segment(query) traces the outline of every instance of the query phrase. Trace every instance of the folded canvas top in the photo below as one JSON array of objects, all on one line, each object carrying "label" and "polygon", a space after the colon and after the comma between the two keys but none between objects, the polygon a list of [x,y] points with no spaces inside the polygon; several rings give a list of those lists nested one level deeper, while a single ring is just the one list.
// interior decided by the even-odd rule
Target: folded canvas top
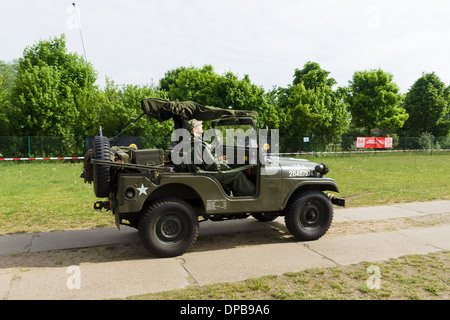
[{"label": "folded canvas top", "polygon": [[141,103],[142,110],[150,117],[160,121],[164,121],[169,119],[173,119],[175,124],[175,128],[179,128],[183,127],[184,122],[191,119],[195,119],[203,121],[210,121],[226,117],[254,117],[258,116],[257,111],[224,109],[210,106],[204,106],[193,101],[176,102],[155,98],[151,98],[147,99],[143,99]]}]

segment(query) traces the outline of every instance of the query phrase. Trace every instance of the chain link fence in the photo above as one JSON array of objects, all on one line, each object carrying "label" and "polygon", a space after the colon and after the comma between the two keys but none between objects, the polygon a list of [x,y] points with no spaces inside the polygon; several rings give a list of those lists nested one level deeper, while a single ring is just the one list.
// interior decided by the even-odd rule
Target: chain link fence
[{"label": "chain link fence", "polygon": [[[74,137],[34,136],[0,136],[0,158],[47,157],[82,157],[88,149],[92,148],[93,137]],[[329,143],[326,140],[319,137],[292,137],[288,139],[284,139],[280,136],[280,152],[337,152],[356,151],[356,141],[357,137],[352,137],[344,136],[339,142]],[[419,137],[402,137],[394,136],[393,148],[388,150],[409,150],[450,149],[450,136],[444,137],[434,137],[431,135],[423,134]],[[168,149],[171,143],[171,136],[141,136],[139,137],[119,137],[111,140],[111,145],[116,145],[127,146],[133,143],[137,145],[139,149],[159,148],[164,150]]]},{"label": "chain link fence", "polygon": [[64,156],[79,156],[84,154],[86,150],[85,148],[86,142],[85,137],[76,137],[32,136],[0,136],[0,153],[4,158],[11,157],[41,157]]},{"label": "chain link fence", "polygon": [[[77,157],[84,156],[88,149],[92,148],[94,137],[84,137],[34,136],[0,136],[0,158],[47,157]],[[165,149],[169,147],[170,143],[170,137],[161,136],[161,137],[144,136],[142,137],[119,137],[111,140],[111,145],[127,146],[134,142],[140,149],[153,148],[158,148]]]},{"label": "chain link fence", "polygon": [[[356,148],[357,136],[343,136],[340,141],[330,143],[330,142],[321,137],[300,137],[286,138],[280,137],[280,152],[342,152],[362,150]],[[450,136],[444,137],[434,137],[431,135],[426,133],[418,137],[406,137],[392,136],[393,140],[393,148],[389,148],[388,150],[418,150],[441,149],[450,149]],[[375,150],[373,149],[363,149],[366,150]]]}]

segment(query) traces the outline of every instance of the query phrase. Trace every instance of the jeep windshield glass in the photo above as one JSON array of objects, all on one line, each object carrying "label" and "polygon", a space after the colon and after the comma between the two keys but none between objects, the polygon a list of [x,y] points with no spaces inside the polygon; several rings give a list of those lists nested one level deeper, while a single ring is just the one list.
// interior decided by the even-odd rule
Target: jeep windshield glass
[{"label": "jeep windshield glass", "polygon": [[218,139],[222,145],[227,146],[242,147],[246,147],[257,148],[257,133],[252,125],[248,124],[249,125],[232,125],[216,126],[215,128]]}]

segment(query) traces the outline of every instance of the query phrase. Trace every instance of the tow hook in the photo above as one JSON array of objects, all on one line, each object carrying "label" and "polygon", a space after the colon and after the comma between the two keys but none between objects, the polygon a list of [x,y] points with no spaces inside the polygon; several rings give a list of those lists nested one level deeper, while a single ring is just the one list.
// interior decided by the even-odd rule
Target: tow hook
[{"label": "tow hook", "polygon": [[99,210],[101,211],[102,209],[111,210],[111,202],[109,201],[99,201],[94,203],[94,209]]}]

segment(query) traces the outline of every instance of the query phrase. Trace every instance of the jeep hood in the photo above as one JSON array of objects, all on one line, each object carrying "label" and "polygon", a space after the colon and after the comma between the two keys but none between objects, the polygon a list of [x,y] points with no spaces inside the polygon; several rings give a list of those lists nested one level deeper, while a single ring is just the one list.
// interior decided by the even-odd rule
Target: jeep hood
[{"label": "jeep hood", "polygon": [[193,101],[176,102],[155,98],[150,98],[148,99],[143,99],[141,103],[142,110],[149,118],[153,118],[159,121],[165,121],[170,119],[174,119],[175,129],[183,127],[185,121],[192,119],[195,119],[203,121],[210,121],[226,117],[242,117],[247,116],[254,117],[258,116],[256,111],[225,109],[208,106],[204,106]]},{"label": "jeep hood", "polygon": [[310,160],[295,158],[290,158],[274,156],[268,156],[267,159],[274,162],[278,163],[281,167],[294,167],[296,166],[310,168],[313,170],[317,164],[317,163],[309,161]]},{"label": "jeep hood", "polygon": [[283,173],[292,173],[291,177],[292,176],[314,177],[320,174],[325,175],[328,171],[328,166],[325,164],[318,164],[314,162],[308,160],[295,158],[289,158],[274,156],[267,156],[266,159],[266,167],[272,169],[266,172],[273,172],[270,174],[274,174],[279,168]]}]

